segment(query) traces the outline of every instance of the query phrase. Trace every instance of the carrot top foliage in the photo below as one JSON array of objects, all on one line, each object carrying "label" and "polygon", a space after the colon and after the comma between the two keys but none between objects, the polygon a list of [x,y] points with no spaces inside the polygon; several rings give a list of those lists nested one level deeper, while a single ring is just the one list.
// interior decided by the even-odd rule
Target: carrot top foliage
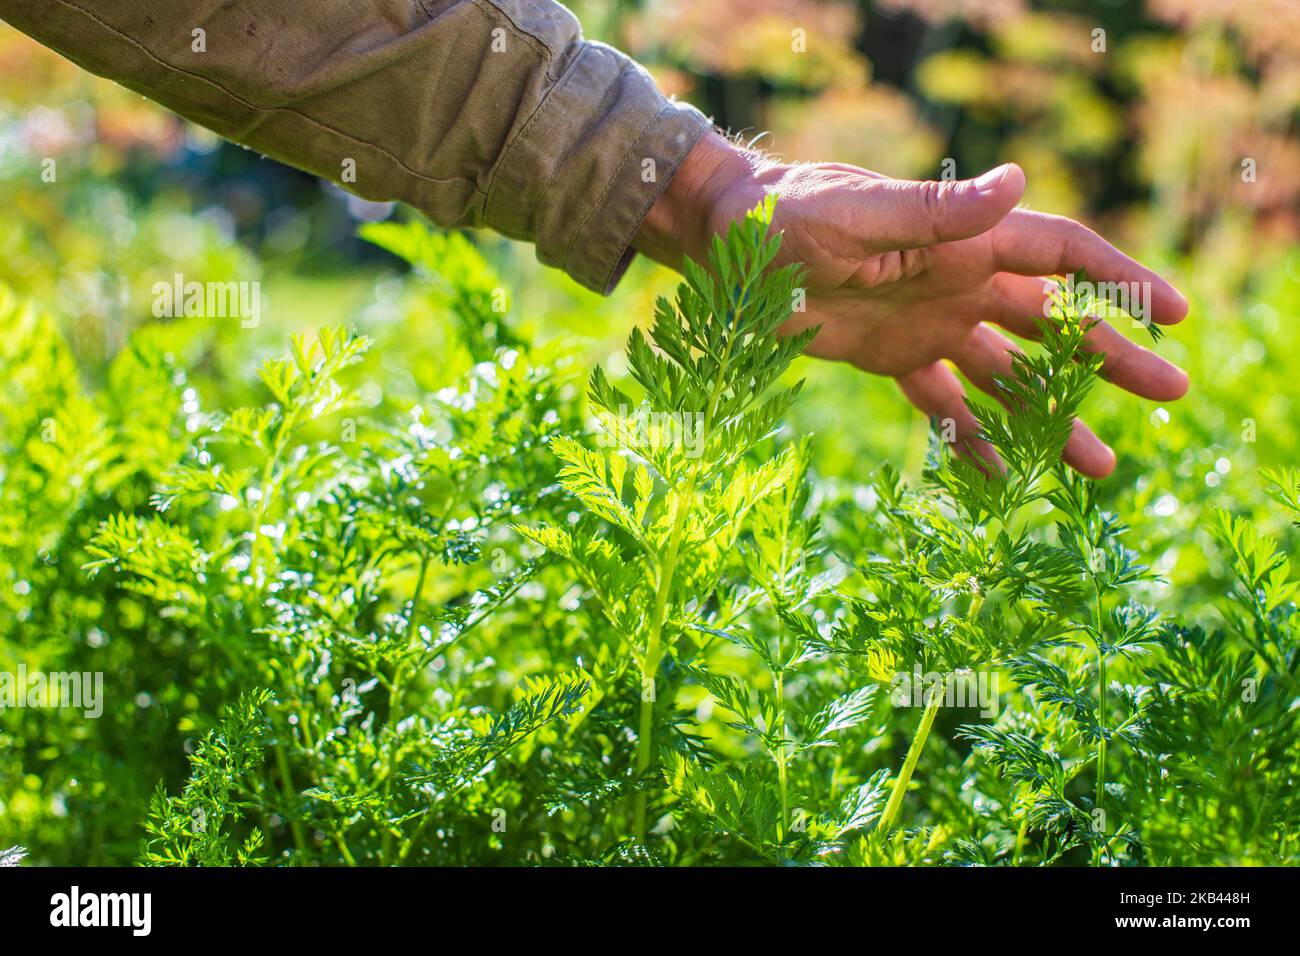
[{"label": "carrot top foliage", "polygon": [[[0,371],[11,385],[0,398],[0,671],[103,672],[104,715],[38,707],[0,709],[0,847],[23,845],[41,862],[138,862],[157,865],[645,864],[1190,864],[1297,861],[1298,800],[1296,583],[1283,550],[1243,515],[1217,514],[1216,539],[1235,583],[1215,620],[1175,620],[1147,606],[1154,575],[1095,485],[1066,470],[1059,456],[1099,367],[1082,342],[1099,304],[1063,285],[1034,352],[1017,358],[998,407],[973,407],[1004,468],[955,456],[936,438],[923,480],[913,488],[890,466],[848,488],[816,475],[817,436],[791,440],[784,425],[800,391],[789,370],[814,333],[779,334],[798,297],[800,269],[772,266],[780,245],[769,201],[722,235],[625,349],[627,376],[593,372],[582,402],[569,355],[531,344],[492,307],[500,281],[468,242],[413,226],[370,226],[367,236],[415,266],[411,289],[454,322],[463,376],[430,389],[427,371],[375,394],[376,357],[401,345],[329,327],[261,365],[259,399],[232,410],[207,410],[162,328],[138,332],[99,394],[82,391],[67,349],[40,312],[4,297]],[[1300,523],[1300,473],[1268,474],[1280,506]]]}]

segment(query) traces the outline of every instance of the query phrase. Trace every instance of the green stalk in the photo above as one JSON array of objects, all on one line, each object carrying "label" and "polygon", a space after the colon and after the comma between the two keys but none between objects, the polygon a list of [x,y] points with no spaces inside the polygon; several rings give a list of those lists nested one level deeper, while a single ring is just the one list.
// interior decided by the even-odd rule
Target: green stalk
[{"label": "green stalk", "polygon": [[348,866],[355,867],[357,863],[346,842],[345,838],[341,832],[335,832],[335,841]]},{"label": "green stalk", "polygon": [[[400,659],[395,668],[388,699],[388,725],[395,731],[401,719],[401,694],[403,686],[405,661]],[[429,557],[426,553],[422,558],[412,599],[407,631],[418,639],[418,624],[417,615],[429,565]],[[398,745],[395,739],[386,757],[386,769],[383,787],[383,805],[388,806],[392,781],[396,771],[395,758]],[[387,865],[392,847],[391,828],[385,827],[381,835],[381,862]]]},{"label": "green stalk", "polygon": [[[695,496],[699,475],[698,464],[693,467],[675,517],[668,550],[660,570],[650,631],[641,665],[642,690],[638,726],[638,739],[635,763],[635,774],[639,779],[650,766],[656,692],[648,700],[645,693],[647,685],[653,689],[661,656],[662,629],[685,526],[685,520]],[[703,423],[703,434],[707,440],[725,383],[733,343],[729,341],[728,346],[719,363],[718,375],[708,402]],[[634,831],[638,843],[644,843],[648,797],[644,789],[636,793],[634,804]]]},{"label": "green stalk", "polygon": [[[1098,720],[1100,737],[1098,747],[1095,802],[1095,809],[1102,809],[1104,818],[1104,807],[1107,748],[1106,722],[1107,670],[1106,656],[1103,649],[1102,632],[1103,613],[1101,588],[1097,585],[1094,615],[1095,637],[1097,648],[1098,674]],[[1099,843],[1094,847],[1093,858],[1093,866],[1100,866],[1103,846]]]},{"label": "green stalk", "polygon": [[925,710],[911,743],[902,768],[893,788],[888,802],[877,827],[882,832],[887,832],[892,828],[901,808],[903,799],[943,699],[946,682],[946,677],[932,690]]},{"label": "green stalk", "polygon": [[[641,777],[649,767],[652,747],[654,705],[657,693],[646,694],[647,686],[653,690],[661,655],[662,627],[685,526],[684,517],[689,512],[689,502],[693,499],[696,481],[693,473],[676,514],[667,554],[660,572],[650,630],[645,653],[641,661],[641,695],[635,768],[637,778]],[[634,830],[638,843],[644,843],[646,831],[647,793],[641,789],[635,796],[634,809]]]},{"label": "green stalk", "polygon": [[[266,519],[272,495],[271,486],[276,468],[284,448],[284,438],[289,419],[287,414],[277,430],[272,451],[264,464],[259,485],[261,496],[252,516],[252,566],[262,570],[262,554],[269,547],[260,530]],[[273,748],[283,796],[287,804],[291,804],[295,796],[295,789],[285,744],[278,744]],[[307,853],[307,838],[301,822],[289,815],[288,821],[296,849],[302,857]],[[305,726],[305,719],[299,722]]]},{"label": "green stalk", "polygon": [[[292,779],[290,766],[284,744],[275,746],[276,761],[281,783],[282,792],[287,804],[295,799],[295,790]],[[301,822],[290,815],[288,820],[293,837],[295,846],[301,857],[307,853],[307,843],[306,834]]]},{"label": "green stalk", "polygon": [[[920,723],[911,743],[904,763],[878,826],[883,833],[891,829],[897,817],[913,772],[921,754],[944,696],[947,679],[946,675],[932,691]],[[985,598],[983,593],[977,591],[972,598],[965,617],[972,621],[977,621]]]},{"label": "green stalk", "polygon": [[[789,738],[787,716],[784,695],[784,676],[786,661],[784,642],[786,627],[783,617],[778,629],[777,654],[777,668],[774,674],[775,709],[781,734],[780,744],[776,756],[780,795],[781,813],[777,829],[778,843],[782,843],[789,828],[788,784],[788,765],[787,742]],[[787,492],[786,509],[783,513],[781,557],[778,568],[778,585],[781,591],[781,602],[786,603],[784,596],[789,546],[790,514],[789,496],[793,492]]]},{"label": "green stalk", "polygon": [[252,529],[253,533],[252,556],[253,564],[260,564],[261,555],[269,546],[262,534],[261,529],[266,520],[272,496],[272,486],[277,468],[292,430],[296,425],[292,410],[287,410],[277,429],[272,451],[265,462],[258,487],[261,495],[254,513]]},{"label": "green stalk", "polygon": [[[776,757],[780,794],[781,814],[777,828],[778,843],[782,843],[789,826],[787,747],[788,732],[784,700],[784,687],[783,670],[777,670],[775,677],[775,691],[778,720],[781,731],[781,738]],[[783,653],[783,647],[779,647],[779,653]]]},{"label": "green stalk", "polygon": [[1028,827],[1029,819],[1028,815],[1026,814],[1018,830],[1014,846],[1011,862],[1013,866],[1020,865],[1021,856]]}]

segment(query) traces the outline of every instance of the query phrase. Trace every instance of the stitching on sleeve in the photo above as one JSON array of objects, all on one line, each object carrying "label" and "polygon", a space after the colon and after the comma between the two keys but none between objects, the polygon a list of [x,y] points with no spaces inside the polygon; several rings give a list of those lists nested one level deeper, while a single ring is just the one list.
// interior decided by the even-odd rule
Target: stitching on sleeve
[{"label": "stitching on sleeve", "polygon": [[[710,127],[709,123],[697,124],[696,129],[688,136],[684,151],[667,179],[670,180],[680,166],[685,157]],[[631,236],[629,238],[629,248],[616,260],[603,278],[600,291],[605,295],[609,290],[609,285],[630,249]],[[662,189],[657,193],[652,193],[644,199],[638,211],[637,219],[638,225],[643,221],[653,203],[662,195]],[[675,108],[670,102],[656,117],[652,124],[657,123],[664,113]],[[667,180],[663,187],[667,189]]]},{"label": "stitching on sleeve", "polygon": [[673,108],[670,103],[661,108],[640,132],[629,148],[609,179],[598,198],[575,228],[569,242],[566,247],[561,261],[567,263],[577,242],[593,215],[603,207],[608,196],[618,181],[624,169],[633,157],[637,149],[664,115]]},{"label": "stitching on sleeve", "polygon": [[242,106],[259,114],[286,113],[297,117],[317,128],[341,138],[351,143],[375,150],[414,177],[425,182],[443,184],[470,182],[474,184],[476,192],[483,194],[472,177],[439,178],[427,175],[409,166],[399,157],[381,145],[367,141],[335,128],[291,107],[264,107],[250,102],[214,80],[167,62],[134,38],[123,32],[90,11],[68,0],[55,0],[58,4],[72,9],[93,20],[105,29],[119,37],[140,51],[151,60],[174,73],[189,77],[205,84],[221,92]]},{"label": "stitching on sleeve", "polygon": [[548,81],[554,82],[556,78],[552,71],[554,63],[553,52],[549,44],[540,37],[525,29],[512,18],[505,10],[488,0],[470,0],[491,22],[503,22],[514,35],[536,50],[542,56],[545,76]]},{"label": "stitching on sleeve", "polygon": [[[621,93],[622,79],[630,67],[624,64],[614,81],[604,93],[599,104],[593,112],[594,116],[603,117]],[[566,170],[567,159],[575,146],[571,146],[564,156],[558,158],[555,168],[539,193],[539,203],[544,204],[554,184]]]},{"label": "stitching on sleeve", "polygon": [[[470,0],[489,21],[503,20],[514,35],[536,49],[542,56],[545,63],[548,78],[552,78],[550,71],[552,58],[550,46],[539,37],[528,31],[515,22],[505,10],[497,6],[489,0]],[[412,0],[428,22],[438,19],[439,14],[435,14],[429,7],[428,0]]]},{"label": "stitching on sleeve", "polygon": [[501,156],[489,173],[485,194],[488,198],[488,204],[490,208],[492,194],[498,180],[510,163],[517,144],[525,140],[529,132],[546,110],[550,101],[571,73],[575,72],[586,55],[595,48],[583,42],[582,48],[577,55],[573,57],[568,70],[550,85],[540,101],[517,134],[510,138],[502,150]]}]

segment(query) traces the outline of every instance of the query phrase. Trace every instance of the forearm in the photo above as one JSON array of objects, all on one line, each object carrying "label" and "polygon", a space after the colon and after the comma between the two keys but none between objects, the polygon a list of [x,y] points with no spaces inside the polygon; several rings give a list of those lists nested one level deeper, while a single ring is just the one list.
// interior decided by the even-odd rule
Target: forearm
[{"label": "forearm", "polygon": [[606,292],[626,265],[629,243],[645,215],[708,124],[697,112],[666,102],[645,73],[612,48],[584,41],[575,18],[550,0],[376,0],[360,5],[341,0],[243,0],[238,4],[207,0],[0,0],[0,17],[91,71],[115,80],[236,142],[339,183],[366,198],[406,201],[445,226],[481,225],[536,244],[541,261],[563,268],[585,285]]}]

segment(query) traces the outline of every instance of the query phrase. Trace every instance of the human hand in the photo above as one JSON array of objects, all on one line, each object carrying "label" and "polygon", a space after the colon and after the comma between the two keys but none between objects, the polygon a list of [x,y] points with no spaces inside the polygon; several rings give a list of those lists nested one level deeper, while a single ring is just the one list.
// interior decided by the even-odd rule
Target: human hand
[{"label": "human hand", "polygon": [[[1023,172],[1015,164],[1004,164],[976,179],[946,182],[896,180],[845,164],[785,164],[735,147],[719,135],[709,135],[693,150],[637,234],[637,249],[676,267],[685,254],[702,261],[709,239],[773,192],[780,194],[773,225],[784,234],[779,260],[806,265],[806,310],[793,316],[783,331],[822,326],[808,352],[816,356],[845,361],[865,371],[895,377],[907,398],[927,416],[953,420],[960,449],[995,458],[992,449],[977,436],[979,426],[965,403],[963,385],[946,362],[951,362],[979,389],[998,397],[994,376],[1011,374],[1014,345],[996,326],[1026,340],[1037,336],[1034,316],[1042,316],[1055,284],[1050,277],[1086,270],[1091,282],[1137,283],[1146,320],[1172,325],[1186,316],[1188,304],[1171,285],[1084,226],[1066,218],[1015,208],[1026,186]],[[1153,401],[1181,398],[1189,386],[1186,373],[1101,321],[1087,334],[1087,347],[1104,355],[1102,374],[1111,383]],[[1085,424],[1078,420],[1062,457],[1082,474],[1099,479],[1114,469],[1115,455]]]}]

